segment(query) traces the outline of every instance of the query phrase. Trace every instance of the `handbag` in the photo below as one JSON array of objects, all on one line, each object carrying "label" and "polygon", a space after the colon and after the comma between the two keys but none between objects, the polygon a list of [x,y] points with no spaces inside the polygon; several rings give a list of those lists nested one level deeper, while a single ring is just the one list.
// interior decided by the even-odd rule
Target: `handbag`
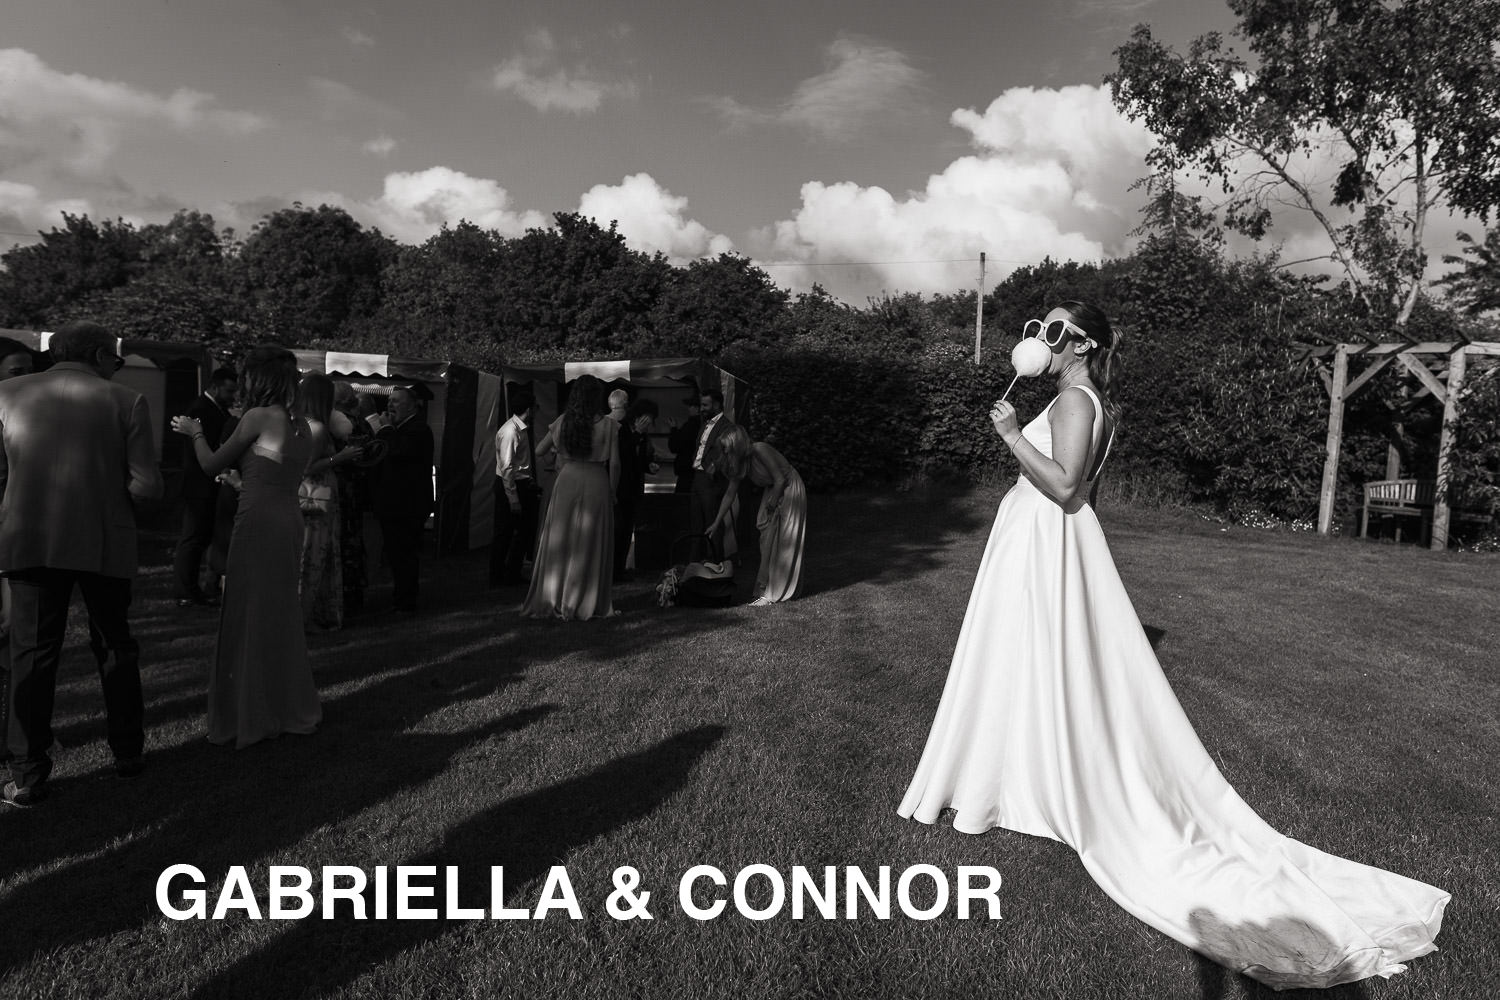
[{"label": "handbag", "polygon": [[675,591],[671,596],[674,603],[689,607],[725,607],[733,604],[735,595],[734,560],[723,558],[719,547],[713,537],[706,534],[690,534],[679,537],[674,543],[673,548],[685,540],[705,539],[708,558],[699,562],[691,562],[668,572],[676,574]]},{"label": "handbag", "polygon": [[299,484],[298,493],[299,506],[304,514],[326,514],[332,512],[334,493],[332,485],[304,478]]}]

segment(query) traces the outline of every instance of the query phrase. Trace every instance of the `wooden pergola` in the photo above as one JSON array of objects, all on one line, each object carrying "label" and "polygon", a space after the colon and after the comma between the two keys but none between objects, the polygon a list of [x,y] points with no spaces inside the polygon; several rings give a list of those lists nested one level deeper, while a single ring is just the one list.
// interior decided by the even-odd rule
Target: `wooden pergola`
[{"label": "wooden pergola", "polygon": [[[1446,483],[1457,399],[1461,392],[1469,357],[1500,356],[1500,342],[1391,342],[1356,344],[1340,343],[1308,348],[1304,356],[1312,359],[1330,395],[1326,458],[1320,493],[1318,532],[1330,534],[1342,438],[1345,403],[1374,376],[1395,361],[1420,382],[1418,397],[1430,393],[1443,405],[1436,483]],[[1450,512],[1444,490],[1438,489],[1434,503],[1430,546],[1437,551],[1447,548]],[[1354,378],[1350,379],[1350,362],[1369,362]]]}]

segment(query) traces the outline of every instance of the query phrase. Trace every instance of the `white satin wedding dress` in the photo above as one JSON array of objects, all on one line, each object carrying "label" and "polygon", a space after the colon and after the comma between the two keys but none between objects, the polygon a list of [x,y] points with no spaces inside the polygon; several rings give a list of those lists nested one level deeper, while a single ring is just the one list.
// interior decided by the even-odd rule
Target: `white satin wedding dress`
[{"label": "white satin wedding dress", "polygon": [[[1321,852],[1276,832],[1247,805],[1221,775],[1171,691],[1120,579],[1093,509],[1077,500],[1065,510],[1022,477],[1003,499],[977,575],[945,687],[923,755],[898,813],[930,824],[951,807],[956,831],[978,834],[997,827],[1061,841],[1077,851],[1088,873],[1124,909],[1197,952],[1279,989],[1326,986],[1404,971],[1403,961],[1432,952],[1449,894],[1421,882]],[[1051,455],[1049,413],[1056,400],[1022,431],[1044,455]],[[1085,386],[1096,411],[1092,458],[1098,454],[1104,424],[1101,403]]]}]

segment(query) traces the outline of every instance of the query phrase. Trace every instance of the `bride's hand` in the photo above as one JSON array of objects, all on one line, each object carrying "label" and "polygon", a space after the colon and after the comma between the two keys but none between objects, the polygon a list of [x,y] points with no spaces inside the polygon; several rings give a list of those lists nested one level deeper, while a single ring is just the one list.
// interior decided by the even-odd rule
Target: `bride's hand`
[{"label": "bride's hand", "polygon": [[171,428],[174,432],[192,437],[202,433],[202,425],[197,419],[183,415],[172,417]]},{"label": "bride's hand", "polygon": [[989,414],[996,431],[1002,439],[1009,443],[1012,437],[1019,434],[1019,424],[1014,406],[1007,401],[999,401],[992,408]]}]

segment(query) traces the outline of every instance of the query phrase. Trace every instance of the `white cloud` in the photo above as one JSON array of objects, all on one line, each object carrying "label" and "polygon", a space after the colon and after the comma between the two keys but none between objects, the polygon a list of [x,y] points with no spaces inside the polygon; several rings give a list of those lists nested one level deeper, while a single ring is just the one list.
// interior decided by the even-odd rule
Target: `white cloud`
[{"label": "white cloud", "polygon": [[[0,180],[0,229],[8,234],[38,232],[62,225],[64,213],[93,216],[90,201],[80,198],[46,199],[35,185]],[[8,246],[18,241],[14,236],[6,235],[2,244]]]},{"label": "white cloud", "polygon": [[[969,132],[977,152],[957,159],[929,179],[924,189],[899,195],[849,182],[803,184],[799,209],[791,217],[755,234],[770,257],[783,262],[826,263],[871,263],[866,269],[776,269],[777,279],[803,289],[816,280],[853,298],[882,289],[953,290],[973,283],[981,250],[1002,274],[1022,262],[1036,262],[1049,255],[1057,259],[1096,260],[1121,251],[1127,231],[1135,225],[1135,196],[1126,189],[1144,170],[1143,155],[1151,146],[1150,135],[1115,113],[1106,90],[1079,85],[1058,90],[1015,89],[1000,96],[982,113],[960,109],[951,121]],[[956,261],[963,263],[883,263]]]},{"label": "white cloud", "polygon": [[540,28],[527,33],[520,50],[500,63],[493,71],[490,83],[497,91],[514,94],[540,112],[557,110],[580,114],[596,112],[607,97],[634,97],[636,92],[635,85],[628,81],[611,82],[599,78],[583,63],[565,65],[558,45],[548,30]]},{"label": "white cloud", "polygon": [[336,192],[307,192],[299,198],[304,204],[328,204],[343,207],[357,218],[403,242],[420,243],[438,232],[444,223],[452,225],[465,220],[508,237],[520,236],[529,228],[543,227],[551,223],[551,218],[533,210],[519,211],[512,207],[509,193],[495,181],[471,176],[444,166],[435,166],[419,172],[394,172],[385,176],[381,195],[372,199],[354,201]]},{"label": "white cloud", "polygon": [[13,48],[0,50],[0,118],[7,126],[0,138],[8,158],[40,158],[78,174],[100,174],[127,133],[134,133],[144,126],[161,125],[185,132],[204,128],[239,136],[265,128],[269,122],[258,114],[216,108],[213,95],[182,87],[163,96],[121,83],[55,70],[27,50]]},{"label": "white cloud", "polygon": [[364,151],[381,158],[389,156],[398,146],[397,141],[384,132],[375,138],[363,143],[362,147]]},{"label": "white cloud", "polygon": [[375,46],[376,40],[369,34],[353,26],[344,26],[341,30],[341,35],[348,44],[356,48],[369,48]]},{"label": "white cloud", "polygon": [[828,67],[824,72],[801,82],[787,101],[773,110],[755,109],[726,96],[710,101],[731,125],[781,124],[800,127],[828,138],[841,139],[850,137],[870,120],[908,106],[924,75],[911,65],[904,53],[885,45],[842,35],[829,45],[826,55]]},{"label": "white cloud", "polygon": [[733,249],[733,243],[727,236],[713,233],[700,223],[684,217],[688,202],[688,198],[673,195],[646,172],[624,177],[619,185],[596,185],[580,198],[579,213],[607,227],[611,221],[617,221],[619,231],[632,248],[648,253],[660,252],[676,262],[727,252]]}]

